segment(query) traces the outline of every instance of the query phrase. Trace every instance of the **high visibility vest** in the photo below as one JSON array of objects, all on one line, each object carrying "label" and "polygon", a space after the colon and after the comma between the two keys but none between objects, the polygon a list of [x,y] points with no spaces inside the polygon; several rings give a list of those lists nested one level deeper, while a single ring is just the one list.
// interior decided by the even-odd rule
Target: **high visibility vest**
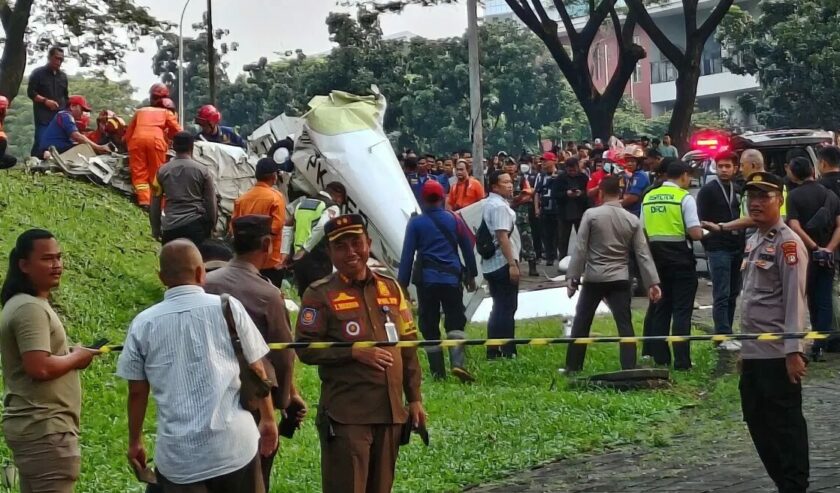
[{"label": "high visibility vest", "polygon": [[295,226],[294,241],[295,250],[299,251],[310,237],[312,232],[313,227],[317,224],[326,208],[325,202],[316,199],[308,198],[304,198],[300,203],[294,213]]},{"label": "high visibility vest", "polygon": [[682,201],[690,192],[681,188],[670,186],[663,186],[649,192],[644,198],[642,206],[644,217],[644,226],[650,242],[686,242],[686,231],[682,211]]},{"label": "high visibility vest", "polygon": [[683,217],[682,203],[689,192],[681,188],[668,185],[664,185],[650,191],[644,198],[642,204],[642,212],[644,219],[644,225],[649,241],[651,253],[655,263],[660,272],[670,269],[693,269],[695,264],[693,252],[687,240],[687,233]]}]

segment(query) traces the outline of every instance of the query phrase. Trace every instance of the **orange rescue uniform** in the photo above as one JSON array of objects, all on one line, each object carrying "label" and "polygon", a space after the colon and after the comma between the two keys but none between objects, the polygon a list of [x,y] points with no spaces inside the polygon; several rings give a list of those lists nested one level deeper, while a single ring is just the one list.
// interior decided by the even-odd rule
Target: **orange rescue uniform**
[{"label": "orange rescue uniform", "polygon": [[139,205],[149,205],[151,201],[150,183],[166,160],[166,154],[172,137],[181,130],[176,117],[173,113],[163,108],[153,107],[144,107],[137,111],[126,131],[125,138],[128,150],[132,182]]},{"label": "orange rescue uniform", "polygon": [[263,215],[271,217],[271,228],[272,252],[265,265],[261,266],[261,270],[276,268],[281,265],[283,258],[281,253],[283,228],[286,221],[286,202],[282,193],[264,182],[258,181],[253,188],[238,198],[235,202],[230,224],[238,217],[249,215]]}]

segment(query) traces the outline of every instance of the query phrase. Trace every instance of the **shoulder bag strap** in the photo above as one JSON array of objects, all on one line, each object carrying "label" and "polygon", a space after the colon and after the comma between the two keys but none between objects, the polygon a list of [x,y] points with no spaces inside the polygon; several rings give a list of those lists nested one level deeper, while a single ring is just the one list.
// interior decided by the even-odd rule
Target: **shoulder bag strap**
[{"label": "shoulder bag strap", "polygon": [[[458,244],[456,239],[453,235],[451,231],[449,231],[430,214],[427,216],[446,239],[456,254],[458,254]],[[456,228],[457,226],[457,219],[452,213],[452,215],[456,222]]]},{"label": "shoulder bag strap", "polygon": [[221,300],[223,314],[225,319],[229,334],[230,339],[234,349],[235,354],[239,357],[243,354],[241,343],[237,332],[235,319],[234,319],[230,303],[230,295],[225,293],[220,296]]}]

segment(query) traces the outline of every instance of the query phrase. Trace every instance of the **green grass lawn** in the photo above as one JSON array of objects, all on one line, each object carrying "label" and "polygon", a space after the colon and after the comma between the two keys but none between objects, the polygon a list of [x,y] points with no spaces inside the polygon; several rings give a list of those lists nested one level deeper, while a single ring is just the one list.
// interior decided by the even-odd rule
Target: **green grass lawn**
[{"label": "green grass lawn", "polygon": [[[482,348],[469,348],[470,368],[480,380],[469,387],[449,381],[439,383],[426,379],[423,387],[432,445],[426,449],[417,437],[401,453],[395,490],[406,492],[456,491],[467,485],[488,481],[551,460],[629,443],[662,445],[681,431],[680,410],[685,407],[731,405],[732,379],[725,379],[722,387],[712,383],[710,376],[717,360],[709,344],[694,344],[693,356],[696,367],[691,373],[676,374],[672,390],[620,393],[603,390],[570,390],[557,369],[564,365],[565,347],[522,347],[517,361],[485,362]],[[101,188],[55,176],[27,176],[19,172],[0,173],[0,277],[5,274],[7,256],[17,235],[29,227],[42,227],[55,232],[65,252],[65,277],[55,300],[71,339],[88,344],[101,336],[121,342],[133,315],[158,300],[163,291],[156,278],[156,244],[151,238],[146,217],[123,198]],[[83,373],[84,405],[82,417],[83,471],[76,492],[139,492],[143,489],[135,482],[125,462],[126,436],[126,384],[114,376],[116,355],[106,355]],[[292,441],[281,441],[281,454],[276,462],[272,492],[319,492],[319,449],[312,415]],[[587,373],[619,369],[616,345],[590,347],[586,367]],[[519,323],[517,336],[558,336],[562,330],[559,320],[544,319]],[[318,382],[315,368],[298,365],[297,383],[313,409],[318,400]],[[616,333],[611,318],[598,320],[593,332],[604,335]],[[154,443],[153,413],[147,417],[147,445]],[[469,326],[470,337],[485,337],[483,325]],[[0,446],[0,460],[10,461],[9,451]],[[641,314],[637,314],[637,327],[641,328]]]}]

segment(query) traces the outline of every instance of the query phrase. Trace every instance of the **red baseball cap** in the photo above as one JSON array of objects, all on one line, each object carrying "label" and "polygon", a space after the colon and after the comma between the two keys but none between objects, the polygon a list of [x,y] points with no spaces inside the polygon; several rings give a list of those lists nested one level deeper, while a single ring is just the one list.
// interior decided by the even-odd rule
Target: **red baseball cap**
[{"label": "red baseball cap", "polygon": [[435,201],[444,198],[445,194],[443,186],[437,181],[429,179],[431,180],[425,182],[421,190],[421,196],[424,201]]},{"label": "red baseball cap", "polygon": [[87,102],[84,96],[78,95],[73,95],[69,97],[68,105],[78,105],[82,107],[84,111],[91,111],[91,108]]},{"label": "red baseball cap", "polygon": [[552,161],[556,161],[557,157],[555,153],[551,152],[545,152],[542,157],[543,160]]}]

